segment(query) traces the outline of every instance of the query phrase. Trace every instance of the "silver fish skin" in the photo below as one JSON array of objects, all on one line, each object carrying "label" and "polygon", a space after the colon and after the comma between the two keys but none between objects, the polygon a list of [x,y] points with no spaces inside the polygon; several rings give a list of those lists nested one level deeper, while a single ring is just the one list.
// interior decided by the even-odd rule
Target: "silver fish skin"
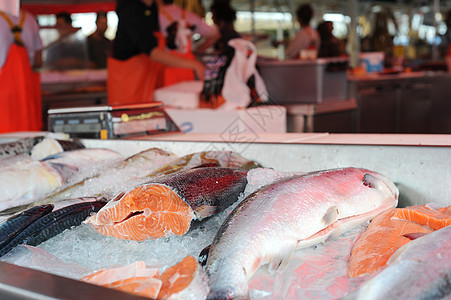
[{"label": "silver fish skin", "polygon": [[399,192],[395,184],[385,177],[375,172],[354,168],[344,168],[315,172],[289,178],[263,187],[250,195],[240,203],[222,224],[210,248],[206,265],[211,287],[209,299],[248,299],[248,281],[260,266],[269,263],[269,271],[284,270],[295,250],[323,241],[332,234],[338,234],[363,223],[385,210],[396,206]]},{"label": "silver fish skin", "polygon": [[71,180],[79,179],[76,177],[85,177],[94,170],[112,163],[123,158],[120,154],[114,151],[106,149],[82,149],[63,152],[51,156],[41,161],[23,162],[12,165],[1,169],[0,176],[0,207],[0,211],[13,207],[31,204],[49,193],[66,184]]},{"label": "silver fish skin", "polygon": [[451,226],[449,226],[433,232],[412,241],[397,250],[388,261],[387,267],[375,276],[366,282],[357,290],[345,297],[344,299],[363,299],[367,300],[376,299],[451,299]]}]

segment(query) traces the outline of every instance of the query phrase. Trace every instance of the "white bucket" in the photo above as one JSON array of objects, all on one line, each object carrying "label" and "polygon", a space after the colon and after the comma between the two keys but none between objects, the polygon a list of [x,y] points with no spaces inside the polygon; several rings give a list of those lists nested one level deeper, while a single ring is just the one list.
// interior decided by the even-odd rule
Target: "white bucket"
[{"label": "white bucket", "polygon": [[382,52],[363,52],[359,54],[359,63],[361,67],[363,67],[366,71],[368,73],[378,72],[382,72],[383,70],[384,53]]}]

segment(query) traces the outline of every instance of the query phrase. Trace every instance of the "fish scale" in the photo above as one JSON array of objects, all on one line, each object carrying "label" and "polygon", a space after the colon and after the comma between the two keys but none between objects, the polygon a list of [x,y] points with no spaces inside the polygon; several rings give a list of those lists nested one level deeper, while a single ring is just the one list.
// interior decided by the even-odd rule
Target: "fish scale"
[{"label": "fish scale", "polygon": [[20,244],[27,244],[35,246],[52,237],[73,226],[80,225],[82,221],[86,219],[91,213],[97,211],[107,203],[101,199],[97,201],[87,202],[71,205],[52,212],[41,217],[23,230],[7,243],[0,251],[0,257],[11,251],[16,246]]},{"label": "fish scale", "polygon": [[45,204],[47,205],[36,206],[29,209],[13,216],[3,222],[0,226],[0,249],[6,245],[16,236],[27,227],[34,222],[43,216],[49,213],[53,210],[54,206],[53,204]]},{"label": "fish scale", "polygon": [[232,204],[244,190],[247,183],[246,175],[247,171],[241,169],[221,168],[214,168],[198,168],[169,175],[154,181],[154,183],[159,183],[168,186],[175,191],[184,201],[188,203],[193,210],[197,212],[199,221],[200,220],[210,215],[203,215],[201,209],[204,207],[210,207],[214,208],[214,213],[221,211]]}]

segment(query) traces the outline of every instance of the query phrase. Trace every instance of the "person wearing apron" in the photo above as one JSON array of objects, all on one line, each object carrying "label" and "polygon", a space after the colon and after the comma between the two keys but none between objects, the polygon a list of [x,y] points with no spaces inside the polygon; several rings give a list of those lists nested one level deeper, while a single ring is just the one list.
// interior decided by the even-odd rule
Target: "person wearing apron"
[{"label": "person wearing apron", "polygon": [[[173,0],[158,0],[159,18],[159,22],[162,34],[166,37],[166,50],[172,54],[178,56],[193,60],[196,59],[193,53],[194,48],[197,53],[202,53],[211,46],[212,46],[219,36],[219,34],[215,28],[208,25],[197,15],[178,6],[173,4]],[[195,79],[193,71],[188,69],[169,67],[165,67],[164,72],[164,84],[165,86],[184,81],[191,81]],[[202,38],[193,46],[192,35],[197,34]]]},{"label": "person wearing apron", "polygon": [[158,6],[154,0],[119,0],[116,9],[119,20],[116,37],[113,43],[113,56],[108,59],[107,67],[108,71],[107,85],[108,103],[114,105],[145,103],[153,100],[153,93],[156,88],[163,86],[164,80],[163,66],[178,67],[193,70],[199,79],[203,79],[204,66],[200,62],[173,55],[165,51],[165,40],[159,32]]},{"label": "person wearing apron", "polygon": [[39,36],[39,27],[33,17],[22,11],[19,18],[8,15],[4,12],[0,11],[0,110],[0,133],[19,131],[37,131],[42,130],[42,122],[41,99],[40,78],[38,73],[33,72],[32,66],[39,67],[42,61],[41,56],[42,43]]}]

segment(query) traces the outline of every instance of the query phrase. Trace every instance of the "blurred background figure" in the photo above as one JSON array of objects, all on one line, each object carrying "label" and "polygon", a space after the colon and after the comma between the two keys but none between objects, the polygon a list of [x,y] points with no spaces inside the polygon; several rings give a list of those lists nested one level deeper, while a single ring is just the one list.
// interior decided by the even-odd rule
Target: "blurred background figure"
[{"label": "blurred background figure", "polygon": [[71,15],[67,12],[61,12],[56,15],[56,22],[55,27],[57,30],[59,35],[59,39],[61,39],[74,33],[78,30],[72,26],[72,20]]},{"label": "blurred background figure", "polygon": [[107,82],[108,104],[113,105],[151,102],[153,98],[153,93],[156,88],[163,86],[163,76],[164,66],[175,67],[193,70],[198,79],[203,80],[205,67],[199,61],[173,55],[165,50],[165,40],[160,31],[157,2],[153,0],[118,0],[116,10],[119,20],[116,36],[113,42],[113,56],[109,57],[107,66],[108,72]]},{"label": "blurred background figure", "polygon": [[[160,31],[166,39],[166,48],[171,54],[193,60],[196,59],[192,51],[202,53],[211,46],[212,46],[219,36],[216,28],[210,26],[203,21],[201,17],[174,4],[172,0],[161,0],[158,2]],[[184,81],[190,81],[195,80],[193,70],[189,69],[176,68],[172,67],[165,67],[164,72],[164,84],[165,86]],[[198,43],[193,47],[193,34],[200,36]]]},{"label": "blurred background figure", "polygon": [[318,33],[315,29],[310,26],[310,23],[313,17],[314,12],[312,6],[309,4],[303,4],[298,7],[296,12],[297,20],[301,27],[297,33],[294,38],[289,44],[285,52],[286,58],[296,59],[300,57],[301,50],[309,50],[317,52],[320,44],[320,39]]},{"label": "blurred background figure", "polygon": [[205,9],[202,3],[202,0],[174,0],[174,4],[188,11],[192,12],[202,18],[205,18]]},{"label": "blurred background figure", "polygon": [[439,45],[440,56],[443,58],[447,57],[451,57],[451,10],[448,10],[445,17],[446,30],[445,35],[441,36],[442,40],[440,46]]},{"label": "blurred background figure", "polygon": [[37,131],[42,130],[41,95],[39,75],[38,73],[33,72],[33,68],[37,68],[41,66],[42,61],[41,56],[42,43],[39,34],[39,26],[33,16],[21,10],[19,17],[0,10],[0,109],[0,133],[18,131]]},{"label": "blurred background figure", "polygon": [[212,14],[212,19],[218,29],[219,33],[219,38],[214,45],[214,49],[219,52],[224,51],[228,46],[228,41],[235,38],[241,38],[241,35],[235,30],[234,23],[236,19],[236,12],[230,5],[229,1],[223,1],[217,0],[211,5],[210,9]]},{"label": "blurred background figure", "polygon": [[89,62],[87,48],[87,40],[85,35],[79,29],[72,26],[72,19],[69,13],[65,12],[61,12],[56,15],[56,22],[55,29],[57,29],[59,35],[58,39],[46,47],[43,52],[43,68],[50,70],[59,70],[84,69],[89,66]]},{"label": "blurred background figure", "polygon": [[193,35],[197,36],[197,40],[191,48],[196,52],[203,52],[207,49],[212,46],[219,36],[219,34],[216,28],[212,27],[205,23],[203,19],[198,15],[175,4],[174,5],[174,0],[163,0],[159,2],[159,18],[161,33],[167,38],[170,33],[172,28],[177,27],[177,24],[181,24],[183,20],[183,24],[188,30],[188,41],[192,41]]},{"label": "blurred background figure", "polygon": [[318,58],[325,57],[338,57],[343,55],[342,50],[341,44],[340,40],[336,38],[333,34],[333,23],[330,21],[323,21],[318,25],[317,30],[320,37],[320,46],[318,50]]},{"label": "blurred background figure", "polygon": [[396,32],[398,29],[397,22],[390,8],[384,7],[379,11],[375,13],[374,20],[374,29],[372,33],[369,38],[369,43],[371,51],[382,52],[384,53],[384,67],[390,68],[393,64],[394,50],[394,42],[393,44],[394,35],[390,34],[389,29],[389,23],[393,24]]},{"label": "blurred background figure", "polygon": [[107,13],[103,11],[97,12],[96,21],[96,31],[87,37],[87,42],[89,59],[90,63],[90,67],[95,68],[102,69],[106,68],[107,62],[107,58],[111,51],[112,42],[107,38],[105,37],[105,33],[108,28],[108,24]]}]

